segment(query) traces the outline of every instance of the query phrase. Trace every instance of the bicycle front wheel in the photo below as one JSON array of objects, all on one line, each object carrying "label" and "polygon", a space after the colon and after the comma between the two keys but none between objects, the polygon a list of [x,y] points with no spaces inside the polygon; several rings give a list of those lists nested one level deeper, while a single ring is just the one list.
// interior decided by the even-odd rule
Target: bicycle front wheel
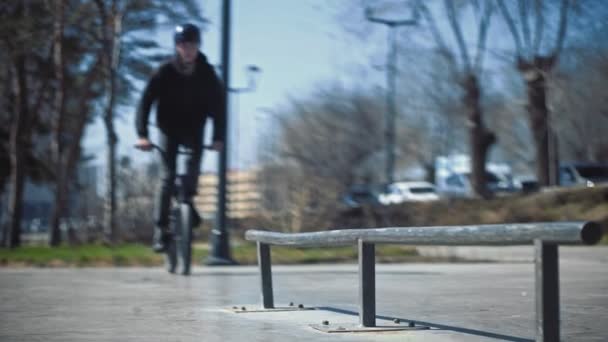
[{"label": "bicycle front wheel", "polygon": [[170,225],[171,229],[171,237],[167,243],[165,255],[164,257],[165,261],[165,267],[169,273],[173,273],[177,272],[178,260],[177,256],[179,248],[180,234],[179,228],[181,219],[180,218],[180,211],[173,207],[171,215],[171,221]]},{"label": "bicycle front wheel", "polygon": [[190,205],[186,203],[180,203],[180,212],[178,226],[177,228],[180,229],[180,239],[177,241],[178,247],[177,255],[179,267],[178,272],[183,275],[189,275],[191,271],[192,247],[192,234],[193,214]]}]

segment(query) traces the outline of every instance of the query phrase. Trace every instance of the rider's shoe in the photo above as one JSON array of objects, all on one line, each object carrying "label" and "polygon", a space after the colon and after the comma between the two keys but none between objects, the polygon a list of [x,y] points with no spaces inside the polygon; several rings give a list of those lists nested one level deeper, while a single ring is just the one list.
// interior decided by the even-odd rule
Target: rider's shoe
[{"label": "rider's shoe", "polygon": [[155,227],[154,231],[152,247],[153,251],[157,253],[162,253],[166,252],[168,247],[171,236],[170,232],[163,228]]}]

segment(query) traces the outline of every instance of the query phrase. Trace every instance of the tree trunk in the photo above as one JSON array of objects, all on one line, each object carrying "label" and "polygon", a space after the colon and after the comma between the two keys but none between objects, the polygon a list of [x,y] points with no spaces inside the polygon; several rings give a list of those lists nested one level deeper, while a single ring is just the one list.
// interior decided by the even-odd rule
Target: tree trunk
[{"label": "tree trunk", "polygon": [[50,221],[49,238],[49,246],[60,246],[62,238],[60,230],[60,221],[63,216],[66,207],[67,191],[65,184],[67,181],[66,172],[63,164],[63,140],[62,142],[65,101],[64,63],[63,48],[64,14],[64,1],[56,1],[54,11],[53,52],[54,73],[56,84],[53,107],[54,115],[52,123],[53,137],[52,145],[53,157],[55,164],[56,173],[55,202]]},{"label": "tree trunk", "polygon": [[26,123],[29,115],[28,111],[26,93],[27,85],[25,65],[25,56],[18,56],[15,61],[16,81],[14,85],[14,89],[16,97],[16,107],[15,118],[11,126],[10,135],[10,146],[11,174],[10,178],[11,186],[11,190],[9,196],[7,241],[8,246],[12,248],[20,246],[21,238],[21,225],[23,206],[23,196],[25,177],[24,143],[26,139],[27,133]]},{"label": "tree trunk", "polygon": [[115,71],[112,65],[110,54],[106,60],[107,75],[106,84],[106,90],[108,93],[108,100],[105,111],[104,118],[104,122],[106,130],[107,144],[106,165],[107,163],[106,182],[106,194],[104,204],[104,238],[106,242],[110,244],[114,243],[116,236],[116,213],[117,209],[116,196],[116,152],[117,136],[115,131],[114,122],[115,90]]},{"label": "tree trunk", "polygon": [[[65,146],[64,155],[60,160],[60,168],[58,168],[57,185],[55,196],[55,205],[51,219],[51,233],[49,237],[49,242],[51,246],[57,246],[61,243],[62,237],[60,229],[60,220],[66,212],[71,191],[70,186],[70,182],[77,168],[77,163],[80,158],[81,154],[80,142],[82,138],[87,119],[84,101],[81,100],[80,106],[82,115],[78,120],[77,125],[74,131],[75,140],[69,145]],[[85,93],[84,97],[91,96]],[[92,70],[90,75],[95,74]],[[91,80],[91,75],[88,79]]]},{"label": "tree trunk", "polygon": [[464,100],[468,115],[468,122],[470,126],[471,170],[471,182],[473,194],[476,197],[487,198],[491,195],[487,188],[487,180],[485,167],[486,163],[488,150],[496,140],[496,136],[484,126],[482,110],[480,104],[480,90],[477,77],[471,74],[466,76],[464,84],[465,96]]},{"label": "tree trunk", "polygon": [[425,172],[425,181],[426,181],[433,184],[435,183],[436,170],[434,162],[434,160],[430,162],[423,163],[423,165]]},{"label": "tree trunk", "polygon": [[[0,248],[7,246],[7,241],[8,231],[7,222],[5,221],[6,213],[7,208],[8,210],[8,205],[5,206],[5,203],[8,203],[8,194],[5,195],[6,187],[6,182],[0,184]],[[10,157],[8,160],[10,164]]]},{"label": "tree trunk", "polygon": [[[49,245],[54,247],[61,245],[62,237],[60,229],[60,221],[64,214],[66,206],[67,196],[66,178],[62,175],[58,174],[56,182],[56,190],[54,195],[55,199],[54,207],[52,213],[50,224],[49,239]],[[57,170],[61,172],[63,170],[59,169]]]},{"label": "tree trunk", "polygon": [[116,225],[115,219],[116,209],[116,177],[115,152],[117,139],[114,130],[112,116],[106,114],[105,125],[106,123],[107,141],[107,152],[106,195],[104,203],[104,238],[106,242],[111,244],[115,241]]},{"label": "tree trunk", "polygon": [[99,51],[98,59],[92,65],[81,85],[84,89],[73,109],[73,113],[79,114],[71,118],[70,127],[70,141],[62,140],[66,120],[65,89],[64,75],[65,63],[62,48],[65,0],[56,2],[56,13],[54,37],[54,51],[55,77],[57,81],[57,91],[55,95],[53,129],[53,148],[57,177],[55,198],[56,202],[51,217],[51,228],[49,238],[49,245],[54,246],[61,244],[60,220],[67,211],[70,192],[70,185],[81,154],[81,148],[80,144],[88,117],[89,110],[88,103],[93,96],[94,80],[98,76],[99,58],[103,51]]},{"label": "tree trunk", "polygon": [[16,146],[11,148],[11,161],[12,165],[11,184],[12,185],[9,200],[9,211],[8,209],[9,221],[7,235],[7,239],[8,247],[12,248],[19,247],[21,242],[21,226],[23,207],[23,197],[25,174],[25,168],[22,147]]},{"label": "tree trunk", "polygon": [[557,170],[551,170],[550,134],[549,115],[546,96],[546,74],[552,67],[554,63],[554,58],[536,57],[532,63],[519,60],[518,68],[526,83],[528,100],[527,108],[529,116],[529,120],[535,144],[536,160],[537,160],[536,169],[537,178],[540,186],[548,186],[556,183],[557,177],[551,175],[555,175]]},{"label": "tree trunk", "polygon": [[6,246],[7,233],[7,229],[6,225],[4,221],[4,208],[2,203],[5,203],[3,202],[4,188],[4,184],[0,185],[0,248]]},{"label": "tree trunk", "polygon": [[116,213],[117,209],[116,192],[116,151],[117,137],[114,125],[114,111],[116,99],[116,76],[120,59],[120,37],[122,33],[122,14],[114,5],[111,12],[113,14],[106,21],[104,40],[106,49],[105,53],[106,83],[106,89],[108,96],[104,118],[107,140],[107,162],[106,197],[104,205],[104,223],[105,239],[107,243],[113,243],[116,238]]}]

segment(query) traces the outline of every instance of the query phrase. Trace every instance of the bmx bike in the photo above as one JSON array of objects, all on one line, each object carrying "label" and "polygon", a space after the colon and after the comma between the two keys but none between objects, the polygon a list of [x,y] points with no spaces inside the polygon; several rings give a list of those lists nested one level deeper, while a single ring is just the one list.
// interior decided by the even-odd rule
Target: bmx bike
[{"label": "bmx bike", "polygon": [[[177,174],[175,178],[175,185],[170,208],[169,235],[164,254],[165,266],[168,272],[175,274],[190,275],[192,258],[192,230],[200,224],[202,220],[194,207],[191,194],[188,193],[185,184],[186,178],[186,174]],[[178,149],[178,155],[188,155],[194,152],[183,149]],[[157,145],[152,143],[151,147],[162,154],[166,153]],[[203,149],[210,149],[210,146],[203,146]],[[142,150],[139,146],[135,147]]]}]

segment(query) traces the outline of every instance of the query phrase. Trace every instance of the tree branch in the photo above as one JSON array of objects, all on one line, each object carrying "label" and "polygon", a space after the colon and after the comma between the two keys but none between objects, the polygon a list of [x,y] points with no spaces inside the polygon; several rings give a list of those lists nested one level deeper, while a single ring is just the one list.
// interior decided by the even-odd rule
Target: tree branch
[{"label": "tree branch", "polygon": [[[421,1],[419,1],[419,8],[421,9],[422,13],[429,25],[430,30],[433,37],[439,47],[439,51],[447,56],[451,56],[451,53],[437,26],[437,24],[432,14],[426,5]],[[449,58],[450,62],[454,64],[453,58]]]},{"label": "tree branch", "polygon": [[539,52],[540,46],[542,41],[544,25],[544,14],[542,9],[543,5],[542,4],[543,0],[535,0],[535,6],[536,20],[535,25],[534,40],[532,53],[536,56]]},{"label": "tree branch", "polygon": [[503,1],[505,0],[498,0],[498,5],[501,12],[505,20],[513,38],[516,50],[517,57],[522,57],[522,46],[520,38],[516,28],[514,20]]},{"label": "tree branch", "polygon": [[528,12],[529,0],[519,0],[518,5],[520,20],[522,26],[523,38],[526,52],[529,53],[531,52],[531,38]]},{"label": "tree branch", "polygon": [[471,5],[477,18],[475,19],[481,20],[481,18],[483,15],[483,13],[481,5],[479,0],[470,0]]},{"label": "tree branch", "polygon": [[483,58],[485,54],[486,49],[487,33],[491,22],[491,18],[494,11],[494,4],[491,2],[486,2],[485,5],[483,15],[481,19],[480,24],[478,31],[479,33],[477,45],[477,50],[474,68],[476,73],[479,74],[481,73],[483,62]]},{"label": "tree branch", "polygon": [[569,0],[562,0],[561,2],[560,15],[560,19],[556,45],[555,49],[551,55],[554,58],[558,56],[561,51],[563,47],[567,30],[567,24],[569,4]]},{"label": "tree branch", "polygon": [[463,36],[460,26],[456,17],[456,11],[452,0],[444,0],[444,4],[447,14],[450,25],[455,36],[462,60],[463,66],[466,73],[471,73],[471,65],[470,60]]}]

